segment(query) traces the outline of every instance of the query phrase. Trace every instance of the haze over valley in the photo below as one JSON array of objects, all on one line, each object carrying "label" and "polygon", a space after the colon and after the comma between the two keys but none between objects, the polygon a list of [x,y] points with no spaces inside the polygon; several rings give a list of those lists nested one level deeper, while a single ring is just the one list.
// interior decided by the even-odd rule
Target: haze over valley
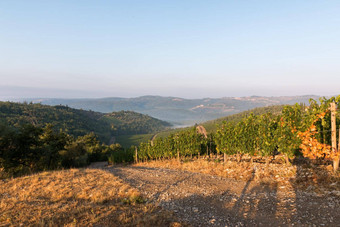
[{"label": "haze over valley", "polygon": [[169,122],[176,127],[194,125],[195,123],[199,123],[230,115],[258,107],[277,105],[301,103],[308,104],[309,98],[317,99],[320,97],[313,95],[307,95],[303,96],[262,97],[260,96],[240,97],[210,98],[196,99],[186,99],[177,97],[143,96],[135,98],[115,98],[83,99],[25,99],[27,102],[40,103],[48,105],[66,105],[73,108],[96,111],[104,113],[107,113],[115,111],[128,110],[146,114],[159,119]]}]

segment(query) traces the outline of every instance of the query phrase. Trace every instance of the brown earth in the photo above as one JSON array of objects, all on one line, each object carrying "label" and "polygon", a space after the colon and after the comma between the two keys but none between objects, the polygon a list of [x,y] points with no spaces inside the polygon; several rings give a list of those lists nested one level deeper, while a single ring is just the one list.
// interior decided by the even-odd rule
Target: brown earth
[{"label": "brown earth", "polygon": [[273,182],[259,181],[255,179],[256,172],[250,177],[245,180],[234,179],[195,172],[157,167],[148,167],[147,164],[108,167],[102,164],[95,167],[109,172],[117,176],[132,187],[137,189],[148,199],[148,203],[153,203],[175,213],[178,218],[194,226],[340,226],[340,196],[336,193],[317,193],[312,191],[308,192],[301,190],[293,184],[286,185]]}]

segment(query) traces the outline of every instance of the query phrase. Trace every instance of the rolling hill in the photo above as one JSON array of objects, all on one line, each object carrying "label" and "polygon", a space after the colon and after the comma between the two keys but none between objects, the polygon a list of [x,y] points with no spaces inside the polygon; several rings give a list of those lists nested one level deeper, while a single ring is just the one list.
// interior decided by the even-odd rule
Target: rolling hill
[{"label": "rolling hill", "polygon": [[125,141],[131,136],[140,135],[147,135],[151,137],[153,133],[163,130],[172,125],[164,121],[159,120],[149,116],[130,111],[123,111],[104,114],[104,113],[71,108],[66,106],[51,106],[39,104],[34,104],[6,102],[0,102],[0,122],[8,124],[12,126],[17,126],[21,124],[32,124],[36,126],[43,127],[48,123],[54,125],[55,128],[64,130],[75,137],[84,135],[93,132],[97,135],[100,140],[105,143],[116,142],[120,142],[118,137],[124,137],[124,144],[129,146],[129,141]]},{"label": "rolling hill", "polygon": [[306,96],[293,96],[271,97],[252,96],[248,97],[236,97],[214,98],[192,99],[187,99],[175,97],[145,96],[134,98],[116,98],[84,99],[32,99],[26,100],[36,103],[40,103],[50,105],[67,105],[73,108],[97,111],[107,113],[114,111],[128,110],[137,112],[151,116],[171,123],[178,126],[194,125],[196,123],[200,123],[238,113],[258,107],[300,103],[308,103],[310,98],[317,99],[320,97],[307,94]]}]

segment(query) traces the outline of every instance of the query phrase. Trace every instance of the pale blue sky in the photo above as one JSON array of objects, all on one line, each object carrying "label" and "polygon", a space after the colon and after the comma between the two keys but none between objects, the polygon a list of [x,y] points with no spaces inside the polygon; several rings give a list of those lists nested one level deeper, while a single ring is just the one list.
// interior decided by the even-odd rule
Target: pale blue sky
[{"label": "pale blue sky", "polygon": [[269,96],[313,94],[322,95],[340,94],[340,1],[314,0],[296,1],[259,1],[171,0],[143,1],[139,0],[105,1],[63,0],[53,1],[1,0],[0,5],[0,97],[97,97],[114,96],[127,97],[147,95],[177,96],[191,98],[233,96],[264,95]]}]

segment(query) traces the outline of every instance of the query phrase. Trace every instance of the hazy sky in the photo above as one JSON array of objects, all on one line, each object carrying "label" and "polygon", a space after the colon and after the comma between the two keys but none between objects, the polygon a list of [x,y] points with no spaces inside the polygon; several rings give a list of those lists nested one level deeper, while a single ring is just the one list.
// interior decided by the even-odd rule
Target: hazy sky
[{"label": "hazy sky", "polygon": [[94,97],[114,96],[127,97],[146,95],[178,96],[191,98],[233,96],[264,95],[268,96],[314,94],[321,95],[340,94],[340,1],[336,0],[275,1],[179,0],[154,0],[89,1],[81,0],[31,1],[1,0],[0,5],[0,98],[23,97]]}]

